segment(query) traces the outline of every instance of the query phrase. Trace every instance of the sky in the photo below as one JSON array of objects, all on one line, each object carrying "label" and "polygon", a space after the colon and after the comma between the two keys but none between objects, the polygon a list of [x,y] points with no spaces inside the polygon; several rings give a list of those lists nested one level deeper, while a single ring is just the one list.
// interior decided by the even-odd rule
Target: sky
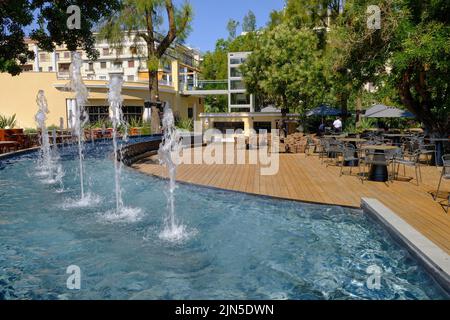
[{"label": "sky", "polygon": [[[203,52],[214,50],[215,46],[216,40],[220,38],[228,38],[228,32],[226,28],[229,18],[239,21],[242,25],[243,18],[250,9],[255,13],[258,28],[266,25],[269,19],[271,10],[279,10],[283,8],[285,0],[189,0],[194,9],[194,18],[192,24],[193,30],[185,42],[186,45],[199,49]],[[240,33],[241,27],[238,27],[238,34]],[[178,3],[183,3],[179,0]]]}]

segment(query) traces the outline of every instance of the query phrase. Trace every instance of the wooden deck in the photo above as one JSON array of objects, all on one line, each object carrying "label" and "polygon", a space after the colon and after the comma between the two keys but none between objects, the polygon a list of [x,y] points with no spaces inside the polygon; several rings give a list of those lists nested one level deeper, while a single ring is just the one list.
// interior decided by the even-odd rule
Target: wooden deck
[{"label": "wooden deck", "polygon": [[[442,186],[442,192],[436,203],[430,193],[435,192],[440,174],[440,169],[434,167],[422,166],[423,181],[418,187],[414,181],[396,181],[392,183],[386,183],[363,181],[356,177],[357,167],[350,177],[347,169],[344,176],[339,177],[339,168],[334,166],[327,167],[315,156],[307,157],[303,154],[280,154],[280,164],[278,173],[273,176],[261,176],[259,165],[222,165],[218,164],[208,165],[193,165],[180,164],[176,180],[194,184],[256,194],[316,203],[356,207],[360,207],[361,197],[375,198],[379,200],[445,251],[450,255],[450,214],[446,214],[443,205],[447,204],[446,197],[450,191],[450,184],[444,180]],[[155,155],[132,166],[144,173],[166,178],[166,170],[157,163]],[[414,170],[407,168],[406,174],[414,177]],[[195,148],[193,152],[201,152],[201,148]]]}]

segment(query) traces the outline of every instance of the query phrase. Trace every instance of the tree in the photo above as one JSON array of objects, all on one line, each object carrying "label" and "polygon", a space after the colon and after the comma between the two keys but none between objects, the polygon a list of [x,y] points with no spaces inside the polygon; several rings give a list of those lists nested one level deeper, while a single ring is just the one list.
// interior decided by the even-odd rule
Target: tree
[{"label": "tree", "polygon": [[[393,0],[363,1],[349,0],[346,5],[344,14],[336,31],[336,42],[335,46],[337,54],[336,65],[341,69],[347,70],[356,87],[368,81],[379,81],[384,78],[391,86],[395,88],[402,103],[408,110],[415,114],[418,120],[422,122],[428,132],[433,135],[447,135],[450,130],[449,120],[450,110],[450,89],[449,85],[450,75],[450,18],[443,12],[449,12],[450,6],[449,2],[445,0],[426,0],[418,2],[411,0]],[[381,10],[381,29],[373,29],[367,28],[367,5],[378,5]]]},{"label": "tree", "polygon": [[[0,34],[0,71],[16,75],[21,72],[20,65],[25,63],[27,59],[34,59],[34,54],[28,50],[25,40],[24,28],[31,25],[33,21],[33,13],[37,16],[38,27],[33,29],[30,33],[31,39],[36,40],[40,48],[47,51],[52,51],[56,45],[65,44],[69,50],[74,51],[80,47],[85,50],[90,58],[95,59],[99,53],[94,49],[95,40],[92,31],[94,25],[104,17],[108,16],[111,12],[119,7],[119,0],[104,0],[100,1],[84,0],[61,0],[57,1],[37,0],[17,0],[0,2],[0,21],[1,25]],[[69,16],[66,11],[70,5],[76,5],[80,7],[81,13],[80,29],[67,29],[67,20]]]},{"label": "tree", "polygon": [[244,32],[252,32],[256,31],[257,26],[256,25],[256,17],[254,13],[250,10],[249,11],[243,20],[243,24],[242,28]]},{"label": "tree", "polygon": [[237,27],[238,27],[240,23],[237,21],[233,19],[230,19],[227,24],[227,29],[229,33],[229,40],[233,40],[236,38],[237,34]]},{"label": "tree", "polygon": [[[134,49],[141,52],[145,52],[149,81],[149,95],[150,101],[157,101],[159,96],[158,77],[158,72],[161,60],[166,52],[175,40],[181,40],[185,39],[190,30],[190,24],[193,14],[192,8],[189,3],[185,3],[179,8],[173,5],[172,0],[124,0],[121,10],[115,14],[105,22],[100,31],[100,37],[107,40],[114,48],[122,48],[125,37],[132,38],[134,43]],[[161,36],[164,21],[163,16],[165,10],[168,21],[168,30],[165,35]],[[145,44],[145,50],[139,47],[142,40]]]},{"label": "tree", "polygon": [[319,43],[317,35],[314,31],[308,28],[295,29],[292,25],[284,23],[274,28],[265,31],[260,40],[261,45],[249,57],[243,68],[245,81],[248,90],[252,93],[263,92],[284,109],[304,114],[308,108],[316,105],[321,99],[323,91],[320,82],[322,68],[320,64],[320,51],[317,50]]},{"label": "tree", "polygon": [[32,23],[32,13],[27,0],[17,0],[15,1],[10,1],[0,2],[0,21],[1,25],[0,42],[0,72],[7,72],[13,75],[18,75],[21,71],[20,64],[24,64],[29,59],[33,59],[34,55],[32,51],[29,51],[27,46],[24,41],[25,34],[24,33],[23,28]]}]

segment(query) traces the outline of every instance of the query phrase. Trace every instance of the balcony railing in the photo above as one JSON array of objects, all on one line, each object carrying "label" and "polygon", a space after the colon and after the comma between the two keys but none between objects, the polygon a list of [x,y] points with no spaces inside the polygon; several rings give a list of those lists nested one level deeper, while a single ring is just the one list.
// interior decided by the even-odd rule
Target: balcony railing
[{"label": "balcony railing", "polygon": [[180,90],[183,91],[204,90],[228,90],[228,80],[199,80],[195,81],[193,80],[189,80],[186,82],[182,80],[180,82]]}]

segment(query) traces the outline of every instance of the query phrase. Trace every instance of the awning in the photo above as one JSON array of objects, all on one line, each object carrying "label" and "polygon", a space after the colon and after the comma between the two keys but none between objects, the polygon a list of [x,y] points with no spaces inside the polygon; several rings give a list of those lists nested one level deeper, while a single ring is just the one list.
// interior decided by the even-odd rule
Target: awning
[{"label": "awning", "polygon": [[341,111],[337,109],[331,107],[327,105],[320,105],[320,106],[309,111],[307,114],[308,117],[317,116],[325,117],[330,116],[337,116],[341,115]]}]

